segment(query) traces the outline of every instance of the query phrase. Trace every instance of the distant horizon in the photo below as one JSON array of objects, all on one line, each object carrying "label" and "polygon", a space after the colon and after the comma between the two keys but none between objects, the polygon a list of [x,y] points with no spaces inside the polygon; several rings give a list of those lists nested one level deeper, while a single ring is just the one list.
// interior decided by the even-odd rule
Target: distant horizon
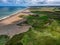
[{"label": "distant horizon", "polygon": [[60,6],[60,0],[0,0],[0,6]]}]

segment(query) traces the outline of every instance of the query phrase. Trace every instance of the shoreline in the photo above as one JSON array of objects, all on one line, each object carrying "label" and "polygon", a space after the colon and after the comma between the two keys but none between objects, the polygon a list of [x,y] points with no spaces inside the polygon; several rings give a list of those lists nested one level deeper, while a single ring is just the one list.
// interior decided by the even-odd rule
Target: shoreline
[{"label": "shoreline", "polygon": [[18,11],[10,16],[1,20],[0,23],[0,35],[7,35],[12,37],[13,35],[22,33],[28,31],[28,29],[31,27],[28,25],[20,26],[16,25],[18,24],[25,20],[24,18],[18,16],[23,15],[28,15],[28,13],[27,14],[22,12],[26,12],[30,12],[28,8],[25,8],[25,9]]},{"label": "shoreline", "polygon": [[26,8],[23,8],[25,9],[19,10],[17,11],[12,14],[11,14],[8,16],[6,16],[0,19],[0,21],[4,20],[16,15],[16,14],[20,13],[29,8],[30,7]]}]

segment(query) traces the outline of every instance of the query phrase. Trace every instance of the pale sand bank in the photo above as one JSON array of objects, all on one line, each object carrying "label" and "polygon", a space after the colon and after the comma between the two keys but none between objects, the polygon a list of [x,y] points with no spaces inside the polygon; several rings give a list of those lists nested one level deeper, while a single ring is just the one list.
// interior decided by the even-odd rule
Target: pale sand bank
[{"label": "pale sand bank", "polygon": [[29,10],[23,10],[23,11],[13,15],[7,18],[0,21],[0,35],[7,35],[12,36],[16,34],[18,34],[24,32],[28,30],[30,26],[20,26],[22,27],[15,25],[19,23],[17,22],[19,22],[24,19],[19,17],[21,15],[29,15],[25,13],[21,13],[23,12],[26,11],[24,12],[29,12]]}]

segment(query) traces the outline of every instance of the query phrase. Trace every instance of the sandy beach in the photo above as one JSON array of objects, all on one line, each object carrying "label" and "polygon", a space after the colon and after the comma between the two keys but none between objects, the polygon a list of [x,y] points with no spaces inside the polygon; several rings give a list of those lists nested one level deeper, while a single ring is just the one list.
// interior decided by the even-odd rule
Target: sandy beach
[{"label": "sandy beach", "polygon": [[26,32],[29,28],[31,26],[17,26],[17,24],[21,22],[21,21],[25,19],[19,17],[19,16],[24,15],[29,15],[26,13],[21,13],[25,11],[25,12],[29,12],[28,8],[27,10],[24,10],[13,15],[0,21],[0,35],[7,35],[12,36],[16,34],[23,33],[21,32]]}]

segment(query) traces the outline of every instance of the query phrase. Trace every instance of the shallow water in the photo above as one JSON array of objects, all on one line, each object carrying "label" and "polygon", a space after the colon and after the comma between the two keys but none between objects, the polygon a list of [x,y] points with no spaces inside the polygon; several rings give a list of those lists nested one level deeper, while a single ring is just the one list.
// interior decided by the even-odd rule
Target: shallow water
[{"label": "shallow water", "polygon": [[9,14],[12,14],[18,11],[18,10],[22,10],[27,7],[23,7],[13,6],[0,6],[0,19],[6,17],[11,15]]}]

